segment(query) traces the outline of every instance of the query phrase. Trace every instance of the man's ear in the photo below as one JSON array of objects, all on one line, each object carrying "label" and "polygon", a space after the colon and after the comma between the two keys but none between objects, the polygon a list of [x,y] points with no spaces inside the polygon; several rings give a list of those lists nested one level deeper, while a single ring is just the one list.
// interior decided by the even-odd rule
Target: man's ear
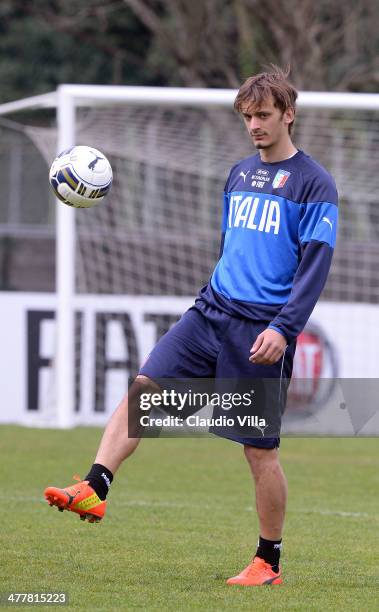
[{"label": "man's ear", "polygon": [[295,110],[292,108],[294,107],[290,107],[286,109],[283,114],[283,120],[286,125],[287,125],[291,124],[294,120],[295,116]]}]

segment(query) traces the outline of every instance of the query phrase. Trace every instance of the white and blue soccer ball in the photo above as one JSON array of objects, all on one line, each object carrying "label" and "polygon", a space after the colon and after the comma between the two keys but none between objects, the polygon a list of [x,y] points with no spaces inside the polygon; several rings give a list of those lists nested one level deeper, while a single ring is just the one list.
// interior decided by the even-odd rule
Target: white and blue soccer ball
[{"label": "white and blue soccer ball", "polygon": [[112,168],[106,156],[95,148],[87,146],[75,146],[60,153],[53,162],[49,174],[49,180],[56,196],[67,205],[77,208],[89,208],[101,202],[110,190],[112,183]]}]

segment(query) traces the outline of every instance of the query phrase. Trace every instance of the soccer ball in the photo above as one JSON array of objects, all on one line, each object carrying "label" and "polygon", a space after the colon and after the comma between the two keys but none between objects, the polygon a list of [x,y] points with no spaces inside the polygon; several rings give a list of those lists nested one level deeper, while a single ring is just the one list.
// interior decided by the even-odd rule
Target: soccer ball
[{"label": "soccer ball", "polygon": [[89,208],[99,203],[110,190],[112,183],[112,168],[106,157],[97,149],[87,146],[75,146],[64,151],[54,160],[50,169],[49,180],[56,196],[67,205],[77,208]]}]

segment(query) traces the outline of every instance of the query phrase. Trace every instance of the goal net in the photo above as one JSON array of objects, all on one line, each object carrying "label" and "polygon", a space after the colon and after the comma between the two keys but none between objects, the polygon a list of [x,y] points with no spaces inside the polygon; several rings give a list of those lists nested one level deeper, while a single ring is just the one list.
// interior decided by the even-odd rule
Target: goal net
[{"label": "goal net", "polygon": [[[97,419],[100,423],[112,409],[153,344],[191,302],[200,287],[206,283],[218,256],[220,238],[221,196],[230,167],[238,160],[254,153],[239,116],[232,111],[233,91],[215,103],[215,91],[194,103],[184,89],[174,102],[157,102],[147,96],[142,104],[129,100],[125,88],[125,99],[112,99],[111,88],[97,88],[95,97],[84,85],[78,100],[70,100],[75,112],[61,115],[60,131],[67,129],[69,144],[89,144],[105,153],[113,166],[114,182],[109,198],[91,210],[63,211],[74,219],[74,248],[65,252],[66,263],[57,265],[74,266],[74,280],[68,308],[73,310],[74,356],[70,363],[75,398],[65,397],[66,424]],[[379,134],[379,106],[372,96],[313,94],[300,94],[294,134],[295,144],[324,165],[335,178],[339,192],[341,213],[338,240],[330,276],[322,297],[327,306],[320,320],[330,332],[341,327],[342,345],[349,329],[349,321],[362,318],[362,304],[376,309],[379,298],[379,208],[376,197],[379,192],[378,154]],[[15,114],[11,116],[25,136],[39,149],[46,163],[46,172],[59,147],[58,128],[40,112],[37,121],[30,112],[20,123]],[[377,366],[362,367],[359,336],[365,328],[362,320],[358,330],[349,330],[354,336],[349,368],[337,371],[331,366],[320,375],[342,375],[375,376]],[[56,423],[56,406],[52,367],[48,406],[43,407]],[[377,354],[378,332],[372,330],[368,342],[371,357]],[[304,376],[305,370],[300,351],[297,367]],[[101,89],[107,90],[106,99],[100,96]],[[348,311],[337,306],[350,304]]]}]

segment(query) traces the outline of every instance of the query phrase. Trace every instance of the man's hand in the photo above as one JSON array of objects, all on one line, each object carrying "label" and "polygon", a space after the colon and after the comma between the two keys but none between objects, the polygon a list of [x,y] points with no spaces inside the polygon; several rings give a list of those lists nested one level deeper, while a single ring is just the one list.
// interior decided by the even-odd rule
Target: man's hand
[{"label": "man's hand", "polygon": [[259,334],[250,351],[251,355],[249,361],[255,364],[272,365],[278,361],[282,356],[287,344],[286,338],[280,333],[272,329],[268,328]]}]

